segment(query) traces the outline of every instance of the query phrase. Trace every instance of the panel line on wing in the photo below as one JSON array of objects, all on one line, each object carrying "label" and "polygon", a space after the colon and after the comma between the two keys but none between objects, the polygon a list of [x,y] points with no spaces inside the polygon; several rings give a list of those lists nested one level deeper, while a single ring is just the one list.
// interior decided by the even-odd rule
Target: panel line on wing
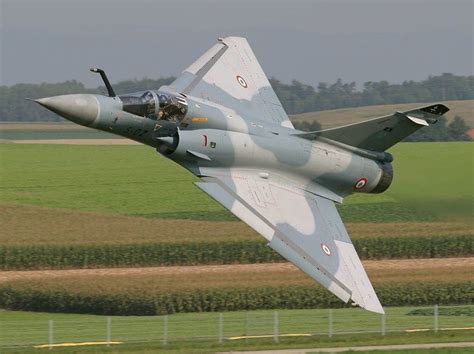
[{"label": "panel line on wing", "polygon": [[[338,213],[333,201],[305,191],[279,179],[264,180],[257,178],[259,171],[231,169],[226,171],[206,169],[204,181],[213,182],[220,189],[201,187],[204,190],[269,241],[268,246],[280,254],[345,302],[351,300],[357,305],[377,313],[383,313],[383,309]],[[268,200],[274,199],[274,203],[267,203],[266,190],[272,193]],[[258,201],[253,192],[258,189]]]},{"label": "panel line on wing", "polygon": [[340,281],[336,278],[323,266],[319,263],[314,260],[314,257],[312,257],[303,249],[290,240],[290,238],[281,232],[274,237],[277,237],[286,244],[297,253],[301,255],[305,260],[307,262],[314,266],[318,271],[322,272],[325,276],[329,278],[350,295],[353,291],[346,286]]},{"label": "panel line on wing", "polygon": [[[218,178],[212,177],[204,177],[203,180],[207,180],[216,183],[224,190],[231,195],[243,205],[250,210],[260,219],[271,228],[280,231],[272,237],[277,237],[295,252],[300,255],[320,272],[349,294],[352,294],[352,290],[345,285],[340,280],[333,276],[329,270],[320,263],[315,261],[315,258],[308,253],[294,242],[286,235],[282,229],[275,225],[246,201],[242,198],[226,185],[227,184]],[[306,195],[306,194],[303,190],[298,192],[286,186],[279,186],[277,187],[287,191],[287,192]],[[248,184],[253,179],[243,178],[247,181],[247,185],[250,187]],[[250,188],[251,195],[255,198],[252,188]],[[254,200],[257,205],[261,207],[258,202]],[[314,204],[317,208],[317,203]]]},{"label": "panel line on wing", "polygon": [[189,94],[194,88],[202,79],[222,56],[229,47],[223,43],[223,47],[208,61],[196,72],[196,76],[193,80],[182,92],[182,93],[187,94]]},{"label": "panel line on wing", "polygon": [[233,110],[248,123],[256,120],[295,129],[294,128],[271,85],[263,71],[249,44],[245,38],[237,37],[224,37],[186,69],[182,73],[170,86],[175,88],[183,94],[202,98]]},{"label": "panel line on wing", "polygon": [[274,230],[275,230],[275,226],[269,221],[260,213],[242,198],[233,191],[224,183],[218,178],[212,177],[203,177],[202,180],[206,182],[211,182],[215,183],[221,187],[224,191],[228,193],[241,203],[244,206],[250,210],[260,219],[268,226]]}]

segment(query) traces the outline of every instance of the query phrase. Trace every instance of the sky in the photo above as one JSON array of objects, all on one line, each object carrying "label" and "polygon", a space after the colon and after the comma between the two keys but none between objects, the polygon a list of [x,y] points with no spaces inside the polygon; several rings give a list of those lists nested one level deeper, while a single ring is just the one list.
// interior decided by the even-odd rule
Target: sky
[{"label": "sky", "polygon": [[22,83],[60,82],[73,79],[82,82],[88,87],[95,87],[101,84],[99,77],[89,72],[91,66],[104,68],[112,82],[128,79],[154,78],[177,75],[216,42],[216,38],[230,35],[243,36],[247,38],[267,75],[288,83],[295,79],[314,86],[319,82],[333,82],[340,78],[345,82],[387,81],[422,80],[429,76],[448,72],[460,75],[474,75],[473,0],[398,0],[294,1],[244,0],[197,1],[103,0],[0,0],[0,85],[12,85]]}]

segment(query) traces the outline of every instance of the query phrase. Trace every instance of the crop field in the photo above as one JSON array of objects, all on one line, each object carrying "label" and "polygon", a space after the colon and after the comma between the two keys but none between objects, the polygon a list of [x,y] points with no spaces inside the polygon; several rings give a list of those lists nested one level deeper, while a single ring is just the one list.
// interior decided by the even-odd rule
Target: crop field
[{"label": "crop field", "polygon": [[[0,284],[20,281],[25,285],[37,284],[52,289],[74,289],[79,292],[96,292],[101,293],[109,291],[115,292],[120,291],[126,293],[135,291],[160,292],[217,288],[247,287],[310,286],[316,286],[314,281],[290,263],[274,263],[272,264],[259,264],[192,266],[159,267],[141,268],[120,268],[89,270],[66,270],[5,272],[0,274]],[[376,283],[392,283],[403,282],[407,280],[405,272],[410,271],[410,282],[446,282],[453,281],[460,282],[465,281],[474,282],[474,258],[447,258],[441,259],[397,260],[363,261],[364,266],[370,278]]]},{"label": "crop field", "polygon": [[[306,121],[310,122],[317,120],[323,128],[327,128],[354,123],[363,120],[391,114],[398,111],[402,111],[429,105],[427,102],[423,103],[395,104],[387,105],[379,105],[339,109],[316,112],[312,112],[294,115],[291,116],[292,121]],[[473,115],[474,100],[459,100],[457,101],[448,101],[442,102],[451,109],[445,116],[449,122],[457,115],[462,117],[471,128],[474,127],[474,113]]]},{"label": "crop field", "polygon": [[[0,278],[0,306],[6,309],[122,315],[147,315],[186,312],[210,312],[230,310],[246,310],[285,308],[309,308],[340,307],[344,304],[289,263],[274,264],[259,264],[220,266],[170,267],[152,268],[15,272],[5,272]],[[381,301],[387,306],[425,304],[461,304],[473,302],[474,278],[472,274],[474,258],[455,258],[451,259],[438,259],[364,262],[365,266]]]},{"label": "crop field", "polygon": [[[34,245],[5,245],[0,247],[0,268],[4,270],[30,270],[53,269],[127,267],[174,266],[186,266],[200,264],[214,265],[283,262],[283,258],[269,248],[262,239],[230,241],[172,242],[162,242],[114,244],[107,243],[85,244],[78,244]],[[398,237],[371,237],[352,240],[359,255],[363,260],[428,258],[473,256],[474,252],[473,235],[456,236]]]},{"label": "crop field", "polygon": [[[112,146],[30,145],[0,144],[2,170],[1,174],[2,188],[0,198],[1,203],[32,205],[103,213],[165,218],[220,220],[235,220],[228,212],[192,184],[196,178],[172,162],[160,156],[150,148],[142,146]],[[441,221],[447,217],[472,217],[472,203],[474,199],[473,170],[466,156],[472,156],[474,145],[470,143],[406,143],[397,145],[392,152],[396,158],[394,163],[395,177],[393,185],[386,193],[379,195],[359,195],[350,197],[340,209],[345,222]]]},{"label": "crop field", "polygon": [[[141,267],[179,265],[255,263],[282,262],[282,258],[266,246],[263,239],[243,223],[232,221],[182,220],[150,218],[67,210],[25,205],[10,204],[0,206],[0,222],[2,229],[0,236],[0,269],[8,270],[25,269],[57,269],[115,267]],[[456,221],[367,223],[348,223],[347,227],[361,259],[458,257],[474,255],[474,238],[471,221]]]},{"label": "crop field", "polygon": [[[327,310],[313,309],[344,306],[340,301],[266,247],[258,235],[193,185],[197,178],[145,146],[0,144],[0,246],[0,269],[68,269],[54,270],[0,272],[0,301],[3,308],[104,314],[149,315],[183,312],[258,310],[249,312],[225,312],[224,336],[262,334],[258,324],[245,323],[245,318],[260,317],[261,309],[296,308],[313,308],[309,310],[281,310],[280,333],[321,333],[327,330]],[[474,152],[472,143],[403,143],[393,148],[395,177],[393,186],[383,195],[357,195],[349,197],[339,209],[383,305],[472,304],[474,226],[473,215],[474,189],[472,164],[468,158]],[[31,313],[2,311],[0,315],[0,346],[8,339],[25,344],[47,342],[47,318],[78,324],[76,328],[55,324],[55,341],[104,340],[105,318],[99,316]],[[162,333],[162,316],[113,316],[113,339],[128,341],[157,341],[159,347],[163,338],[150,336],[146,331],[158,319],[157,332]],[[200,339],[216,331],[216,313],[186,314],[169,315],[170,341],[183,342],[194,329]],[[407,308],[388,309],[387,333],[398,328],[431,328],[432,320],[429,316],[407,316]],[[365,321],[362,317],[338,315],[359,309],[335,309],[334,331],[352,330]],[[10,318],[9,329],[24,326],[36,318],[45,320],[40,327],[27,334],[6,334],[3,325]],[[470,316],[445,316],[440,321],[440,325],[458,327],[473,326]],[[180,324],[177,316],[196,316],[204,325]],[[305,311],[321,311],[326,323],[306,328],[305,321],[317,321],[319,314]],[[174,264],[191,266],[174,266],[151,268],[137,267]],[[380,328],[380,317],[366,328]],[[450,338],[468,338],[463,330]],[[415,333],[423,340],[433,340],[425,333]],[[308,347],[308,339],[303,338],[301,344]],[[436,339],[450,337],[444,334]]]},{"label": "crop field", "polygon": [[[1,164],[0,221],[2,225],[0,255],[0,269],[33,269],[215,264],[270,262],[281,261],[280,257],[266,247],[262,239],[213,200],[193,185],[196,178],[173,163],[156,154],[152,149],[141,146],[34,145],[0,144]],[[473,170],[464,156],[472,155],[472,143],[409,143],[398,145],[394,152],[396,156],[394,185],[387,193],[380,195],[357,195],[349,197],[339,209],[361,257],[365,259],[470,256],[473,251],[474,238],[473,203],[474,199]]]},{"label": "crop field", "polygon": [[[151,218],[94,212],[75,211],[27,205],[11,204],[2,204],[0,208],[0,222],[2,229],[0,236],[1,245],[18,245],[27,244],[31,245],[78,244],[116,244],[162,242],[170,243],[213,241],[251,241],[260,240],[260,236],[244,223],[229,221],[181,220]],[[427,237],[432,235],[447,236],[460,236],[473,234],[473,224],[467,220],[455,220],[453,221],[421,221],[374,223],[345,223],[352,239],[376,237]]]}]

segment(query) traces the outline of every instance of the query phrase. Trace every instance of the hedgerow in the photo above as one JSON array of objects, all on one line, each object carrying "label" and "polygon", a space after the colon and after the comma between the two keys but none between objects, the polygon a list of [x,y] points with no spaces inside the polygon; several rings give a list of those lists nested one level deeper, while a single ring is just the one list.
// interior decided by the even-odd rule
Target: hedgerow
[{"label": "hedgerow", "polygon": [[[255,241],[197,242],[175,243],[155,243],[84,245],[9,245],[0,246],[0,269],[6,270],[23,269],[45,269],[154,266],[181,265],[214,264],[281,262],[283,258],[266,246],[265,242],[256,239]],[[428,258],[469,256],[474,255],[474,235],[458,236],[389,237],[374,237],[357,239],[353,241],[359,255],[363,259],[406,258]]]},{"label": "hedgerow", "polygon": [[[313,286],[298,286],[251,288],[216,288],[189,290],[170,293],[156,293],[147,289],[131,292],[77,292],[70,288],[55,288],[43,287],[23,281],[0,285],[0,308],[14,310],[100,314],[105,315],[157,315],[187,312],[203,312],[272,309],[296,309],[338,307],[347,306],[324,288]],[[375,287],[381,301],[384,306],[469,304],[474,300],[474,282],[461,282],[459,283],[413,283],[381,284]]]}]

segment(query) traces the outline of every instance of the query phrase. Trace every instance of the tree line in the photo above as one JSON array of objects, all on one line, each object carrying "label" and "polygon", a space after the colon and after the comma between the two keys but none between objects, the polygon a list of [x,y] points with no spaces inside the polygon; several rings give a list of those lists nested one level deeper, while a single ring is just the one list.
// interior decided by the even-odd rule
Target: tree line
[{"label": "tree line", "polygon": [[288,113],[293,114],[342,108],[376,105],[454,100],[466,100],[474,98],[474,76],[458,76],[448,73],[437,76],[431,76],[427,79],[422,81],[405,81],[399,84],[391,84],[386,81],[372,82],[365,82],[359,91],[355,82],[345,83],[340,79],[331,84],[325,83],[319,83],[316,89],[310,85],[306,85],[294,80],[289,84],[284,84],[274,78],[270,80],[274,89]]},{"label": "tree line", "polygon": [[[448,73],[436,76],[432,76],[422,81],[407,81],[395,84],[386,81],[366,82],[358,89],[355,82],[345,83],[340,79],[333,83],[321,82],[315,87],[294,80],[289,85],[274,78],[270,79],[272,86],[288,114],[294,114],[332,109],[373,105],[454,100],[463,100],[474,99],[474,76],[459,76]],[[87,89],[82,83],[73,80],[60,83],[24,84],[19,84],[11,86],[0,86],[0,121],[21,121],[25,122],[40,121],[63,121],[60,117],[41,108],[37,105],[25,100],[71,93],[97,93],[106,94],[106,89],[102,86],[92,89]],[[447,125],[445,120],[440,120],[435,129],[422,130],[414,135],[409,139],[434,140],[457,140],[467,138],[464,133],[468,129],[460,116]],[[114,84],[114,90],[119,94],[151,89],[157,89],[174,81],[173,76],[156,79],[126,80]],[[447,134],[450,128],[452,132],[464,129],[463,134],[453,133]],[[318,130],[313,127],[304,127],[310,130]]]},{"label": "tree line", "polygon": [[[107,91],[104,85],[91,89],[86,88],[82,83],[74,80],[58,83],[24,84],[18,84],[11,86],[0,86],[0,121],[39,122],[47,122],[64,121],[61,117],[40,107],[40,106],[27,100],[66,94],[81,93],[98,93],[107,95]],[[141,80],[126,80],[113,85],[115,92],[120,95],[121,94],[151,89],[157,89],[161,86],[166,85],[172,82],[175,78],[169,77],[167,78],[151,79],[145,78]]]}]

